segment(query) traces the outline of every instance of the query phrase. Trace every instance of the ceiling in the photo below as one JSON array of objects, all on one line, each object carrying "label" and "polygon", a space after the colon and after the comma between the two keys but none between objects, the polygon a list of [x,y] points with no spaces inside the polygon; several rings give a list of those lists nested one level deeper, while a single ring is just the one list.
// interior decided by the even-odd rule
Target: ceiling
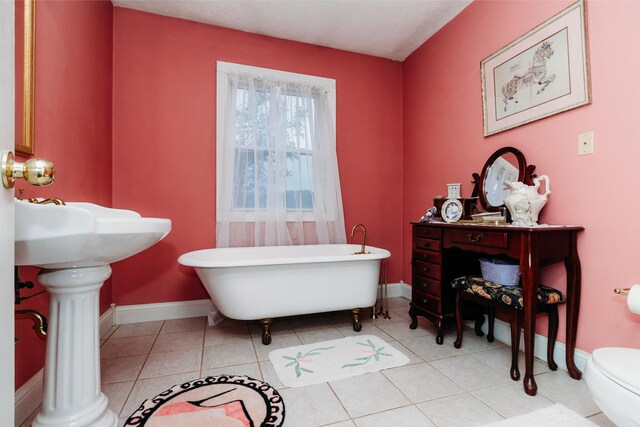
[{"label": "ceiling", "polygon": [[463,10],[473,0],[111,0],[115,6],[184,19],[260,34],[402,61],[430,37]]}]

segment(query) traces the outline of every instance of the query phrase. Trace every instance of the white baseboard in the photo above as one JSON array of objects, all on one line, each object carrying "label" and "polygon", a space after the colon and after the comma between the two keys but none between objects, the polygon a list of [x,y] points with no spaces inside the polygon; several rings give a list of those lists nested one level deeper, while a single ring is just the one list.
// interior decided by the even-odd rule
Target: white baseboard
[{"label": "white baseboard", "polygon": [[[495,318],[494,329],[494,335],[495,339],[508,345],[511,345],[510,324]],[[546,336],[536,334],[534,344],[534,356],[546,362],[547,362],[547,344],[548,340]],[[567,370],[566,361],[566,344],[557,341],[554,348],[554,359],[560,369]],[[576,365],[582,372],[590,355],[590,354],[580,349],[576,349],[574,357]],[[487,333],[488,329],[488,323],[486,320],[482,328],[483,332]],[[524,349],[523,337],[521,337],[520,349]]]},{"label": "white baseboard", "polygon": [[44,369],[41,369],[25,383],[15,392],[15,425],[20,426],[38,407],[42,403],[43,387]]},{"label": "white baseboard", "polygon": [[115,304],[112,304],[110,308],[101,315],[99,321],[99,325],[100,337],[103,338],[112,327],[116,325],[115,320],[116,312],[115,308]]},{"label": "white baseboard", "polygon": [[184,318],[205,316],[213,309],[213,305],[210,299],[198,300],[136,305],[120,306],[115,306],[115,324],[119,325],[133,323]]}]

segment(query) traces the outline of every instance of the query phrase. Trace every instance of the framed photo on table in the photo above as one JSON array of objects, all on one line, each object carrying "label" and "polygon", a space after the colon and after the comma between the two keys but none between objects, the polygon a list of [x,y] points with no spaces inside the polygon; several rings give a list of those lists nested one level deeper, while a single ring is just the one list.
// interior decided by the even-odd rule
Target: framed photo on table
[{"label": "framed photo on table", "polygon": [[584,1],[580,0],[538,26],[503,48],[481,61],[484,132],[484,137],[590,103],[590,93],[586,31],[585,6]]}]

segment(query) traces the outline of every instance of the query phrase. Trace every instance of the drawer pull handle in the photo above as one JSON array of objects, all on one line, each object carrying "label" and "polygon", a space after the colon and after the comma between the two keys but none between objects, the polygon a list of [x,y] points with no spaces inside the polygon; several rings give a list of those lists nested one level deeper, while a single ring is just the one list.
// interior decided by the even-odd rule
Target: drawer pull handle
[{"label": "drawer pull handle", "polygon": [[423,255],[423,259],[428,260],[429,259],[429,255],[425,255],[427,254]]},{"label": "drawer pull handle", "polygon": [[427,304],[428,301],[425,299],[423,299],[422,303],[425,304]]},{"label": "drawer pull handle", "polygon": [[424,273],[429,272],[430,269],[428,268],[423,268],[423,272],[426,272]]},{"label": "drawer pull handle", "polygon": [[480,242],[483,238],[484,237],[482,233],[481,233],[474,237],[475,236],[471,233],[468,233],[467,236],[468,241],[476,243]]}]

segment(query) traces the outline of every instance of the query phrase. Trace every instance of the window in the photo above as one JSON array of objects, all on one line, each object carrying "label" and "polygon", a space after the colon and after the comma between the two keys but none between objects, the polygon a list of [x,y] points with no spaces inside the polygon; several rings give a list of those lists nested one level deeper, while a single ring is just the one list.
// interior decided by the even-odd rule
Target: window
[{"label": "window", "polygon": [[235,64],[218,62],[217,147],[217,225],[218,245],[243,246],[315,242],[330,243],[343,241],[344,230],[338,231],[334,228],[344,226],[335,144],[335,80]]},{"label": "window", "polygon": [[283,123],[277,123],[285,128],[282,135],[287,137],[283,147],[286,196],[286,207],[288,211],[299,209],[311,211],[313,207],[313,155],[311,136],[312,124],[317,114],[316,107],[317,94],[308,94],[292,91],[282,94],[282,104],[275,107],[271,99],[271,93],[261,85],[257,85],[253,91],[245,82],[237,91],[235,131],[236,135],[234,163],[233,204],[234,209],[266,210],[269,175],[273,168],[279,167],[277,162],[278,148],[269,142],[269,118],[272,108],[279,108],[276,112]]}]

